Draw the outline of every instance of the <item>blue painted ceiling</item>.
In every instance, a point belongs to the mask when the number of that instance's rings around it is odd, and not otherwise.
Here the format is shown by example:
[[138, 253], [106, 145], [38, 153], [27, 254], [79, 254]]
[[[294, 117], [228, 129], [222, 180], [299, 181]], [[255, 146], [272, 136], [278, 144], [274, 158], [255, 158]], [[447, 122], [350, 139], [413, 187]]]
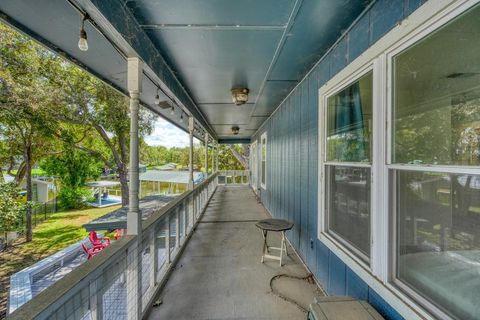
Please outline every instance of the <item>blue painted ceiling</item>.
[[[372, 0], [161, 0], [70, 0], [86, 11], [96, 8], [97, 15], [91, 15], [98, 19], [98, 12], [112, 26], [126, 24], [128, 31], [143, 30], [192, 98], [219, 139], [232, 139], [231, 128], [234, 124], [240, 127], [240, 134], [234, 138], [250, 138], [259, 127], [320, 57], [326, 52]], [[67, 0], [0, 0], [1, 18], [13, 24], [56, 50], [64, 53], [71, 59], [125, 92], [126, 80], [126, 60], [111, 43], [111, 31], [105, 36], [87, 23], [90, 51], [82, 52], [76, 47], [80, 17]], [[249, 103], [236, 107], [231, 100], [230, 88], [244, 86], [250, 89]], [[146, 77], [143, 88], [142, 103], [155, 110], [153, 102], [157, 87]], [[186, 130], [186, 122], [180, 123], [178, 115], [170, 116], [169, 111], [156, 111]], [[125, 31], [118, 32], [135, 49], [139, 38], [125, 36]], [[139, 27], [131, 28], [129, 14]], [[149, 67], [155, 71], [154, 65]]]
[[[190, 93], [220, 138], [231, 138], [231, 127], [237, 124], [240, 128], [239, 138], [247, 138], [251, 136], [320, 57], [327, 51], [343, 32], [359, 15], [371, 1], [347, 0], [306, 0], [302, 1], [288, 0], [165, 0], [161, 1], [139, 0], [127, 0], [126, 5]], [[238, 86], [250, 88], [249, 104], [236, 107], [231, 101], [230, 89]]]

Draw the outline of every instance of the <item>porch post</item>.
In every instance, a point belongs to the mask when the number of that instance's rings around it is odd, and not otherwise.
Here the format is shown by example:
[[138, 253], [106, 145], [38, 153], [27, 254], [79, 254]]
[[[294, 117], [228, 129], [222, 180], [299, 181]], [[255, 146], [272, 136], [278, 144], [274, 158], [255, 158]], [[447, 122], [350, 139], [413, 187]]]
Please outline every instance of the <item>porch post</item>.
[[138, 127], [139, 97], [141, 90], [142, 62], [137, 58], [128, 58], [128, 88], [130, 96], [130, 159], [129, 178], [130, 182], [129, 191], [129, 208], [127, 216], [127, 229], [129, 235], [141, 235], [141, 217], [139, 213], [139, 150]]
[[214, 173], [215, 169], [215, 151], [214, 153], [215, 147], [215, 141], [213, 141], [212, 144], [211, 161], [211, 170], [212, 174]]
[[216, 172], [218, 172], [218, 163], [219, 165], [218, 160], [219, 148], [219, 144], [217, 140], [216, 147], [216, 163], [215, 161], [216, 165]]
[[188, 188], [189, 190], [193, 190], [194, 186], [193, 169], [193, 140], [194, 124], [194, 120], [193, 116], [189, 116], [189, 177]]
[[209, 138], [208, 133], [205, 133], [205, 167], [206, 175], [208, 178], [208, 136]]
[[142, 85], [141, 84], [143, 63], [136, 57], [128, 58], [128, 89], [130, 97], [130, 157], [129, 178], [130, 182], [129, 189], [129, 204], [127, 216], [127, 234], [137, 236], [136, 247], [129, 251], [127, 262], [127, 318], [136, 320], [141, 318], [142, 308], [141, 304], [142, 300], [141, 283], [141, 249], [142, 235], [141, 216], [139, 208], [139, 150], [138, 127], [139, 97]]

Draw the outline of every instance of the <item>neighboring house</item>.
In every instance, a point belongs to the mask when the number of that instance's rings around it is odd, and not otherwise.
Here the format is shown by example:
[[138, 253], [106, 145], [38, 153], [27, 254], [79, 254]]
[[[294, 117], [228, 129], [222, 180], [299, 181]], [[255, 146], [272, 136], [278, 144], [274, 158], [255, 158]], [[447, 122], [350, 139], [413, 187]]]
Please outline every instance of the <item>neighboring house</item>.
[[[150, 170], [140, 174], [140, 194], [143, 196], [154, 194], [175, 194], [180, 193], [186, 190], [189, 182], [189, 171], [172, 171]], [[204, 180], [204, 174], [201, 172], [194, 172], [193, 180], [196, 185]]]
[[[54, 178], [50, 177], [37, 177], [32, 179], [32, 201], [42, 203], [46, 203], [53, 200], [56, 196], [57, 192], [57, 187]], [[14, 182], [16, 177], [7, 174], [3, 175], [5, 182]], [[25, 190], [26, 188], [26, 183], [24, 179], [20, 184], [18, 188]]]
[[139, 173], [143, 173], [147, 171], [147, 166], [143, 164], [139, 164]]

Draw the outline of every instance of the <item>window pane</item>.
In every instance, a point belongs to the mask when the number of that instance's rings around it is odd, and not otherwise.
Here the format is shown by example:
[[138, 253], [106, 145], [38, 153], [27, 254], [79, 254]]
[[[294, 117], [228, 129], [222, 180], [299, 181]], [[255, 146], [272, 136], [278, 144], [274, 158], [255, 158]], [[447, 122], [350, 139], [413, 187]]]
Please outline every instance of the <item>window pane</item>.
[[396, 194], [397, 226], [397, 278], [456, 318], [465, 319], [478, 319], [480, 308], [478, 301], [480, 289], [480, 175], [468, 175], [422, 172], [396, 171], [397, 190]]
[[347, 88], [328, 98], [327, 103], [327, 161], [369, 162], [371, 158], [371, 133], [372, 111], [372, 72], [369, 73]]
[[265, 184], [266, 178], [265, 169], [266, 171], [265, 161], [262, 161], [262, 184]]
[[397, 163], [463, 165], [480, 165], [480, 64], [479, 60], [480, 40], [477, 30], [480, 30], [480, 7], [477, 7], [444, 27], [394, 58], [394, 104], [393, 161]]
[[333, 231], [343, 239], [352, 245], [366, 256], [370, 255], [370, 168], [358, 168], [338, 166], [327, 166], [327, 205], [329, 230]]
[[266, 158], [267, 148], [266, 144], [267, 142], [266, 138], [262, 138], [261, 151], [261, 183], [265, 185], [266, 181]]

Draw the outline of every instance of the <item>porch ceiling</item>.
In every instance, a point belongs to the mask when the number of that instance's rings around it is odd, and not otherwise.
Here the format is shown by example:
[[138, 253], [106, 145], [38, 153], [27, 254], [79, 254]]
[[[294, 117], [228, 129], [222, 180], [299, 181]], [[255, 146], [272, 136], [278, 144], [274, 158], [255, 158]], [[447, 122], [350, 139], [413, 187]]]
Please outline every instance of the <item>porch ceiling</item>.
[[[180, 82], [177, 90], [171, 89], [175, 96], [184, 89], [191, 96], [193, 103], [185, 105], [187, 109], [192, 109], [204, 127], [209, 128], [220, 139], [232, 139], [231, 126], [236, 125], [240, 127], [239, 139], [249, 139], [289, 92], [357, 17], [371, 0], [243, 0], [165, 0], [161, 1], [141, 0], [79, 0], [71, 1], [90, 14], [96, 23], [110, 28], [99, 28], [108, 35], [109, 41], [88, 23], [87, 28], [90, 50], [82, 53], [77, 47], [80, 16], [66, 0], [1, 0], [0, 5], [1, 17], [58, 51], [64, 52], [67, 56], [126, 93], [126, 64], [124, 56], [132, 52], [119, 53], [110, 42], [117, 41], [116, 32], [127, 45], [118, 47], [137, 52], [150, 68], [154, 75], [162, 79], [165, 69], [170, 69]], [[141, 99], [143, 104], [155, 110], [184, 129], [187, 124], [178, 122], [179, 115], [170, 116], [169, 112], [157, 110], [153, 102], [157, 87], [146, 77]], [[243, 86], [251, 89], [247, 105], [236, 106], [231, 102], [230, 88]], [[161, 55], [167, 64], [159, 67], [154, 61]], [[147, 40], [151, 41], [152, 48], [143, 49]], [[92, 7], [97, 14], [92, 14]]]
[[[240, 127], [238, 138], [250, 138], [296, 84], [362, 11], [370, 1], [346, 0], [302, 0], [243, 0], [167, 0], [161, 1], [139, 0], [127, 0], [126, 5], [185, 86], [220, 138], [232, 138], [231, 128], [234, 124]], [[232, 87], [246, 87], [250, 89], [249, 102], [242, 106], [235, 106], [232, 102], [230, 91]]]

